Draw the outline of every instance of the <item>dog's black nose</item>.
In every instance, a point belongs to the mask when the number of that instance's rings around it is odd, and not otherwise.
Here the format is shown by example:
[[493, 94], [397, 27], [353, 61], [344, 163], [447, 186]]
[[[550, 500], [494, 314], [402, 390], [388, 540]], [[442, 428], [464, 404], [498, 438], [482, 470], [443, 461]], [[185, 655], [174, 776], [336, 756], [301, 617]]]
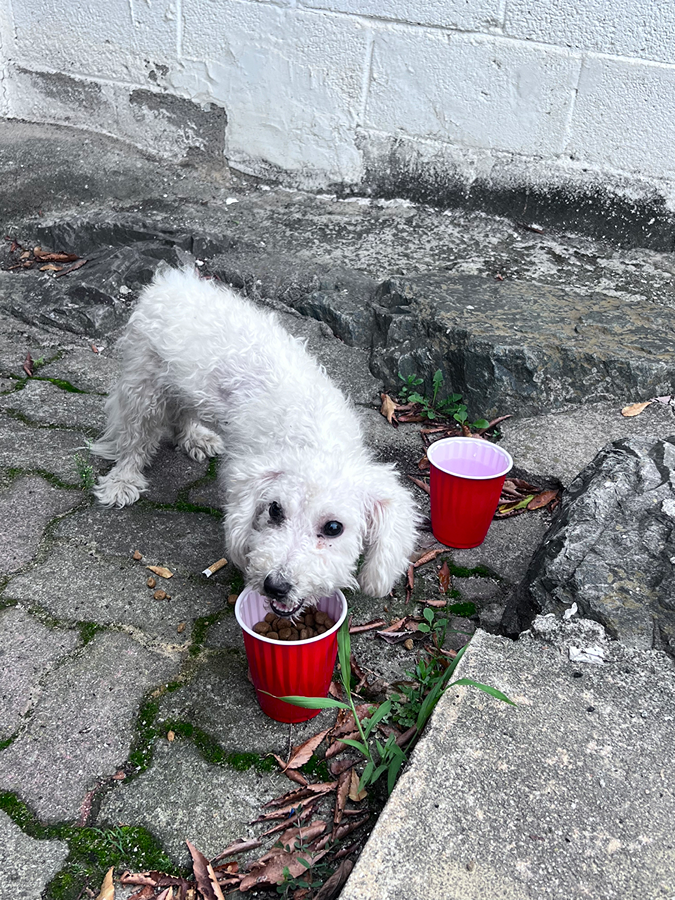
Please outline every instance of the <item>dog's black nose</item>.
[[288, 582], [280, 576], [269, 574], [265, 579], [263, 586], [266, 595], [270, 598], [276, 600], [282, 600], [288, 595], [292, 588], [292, 584]]

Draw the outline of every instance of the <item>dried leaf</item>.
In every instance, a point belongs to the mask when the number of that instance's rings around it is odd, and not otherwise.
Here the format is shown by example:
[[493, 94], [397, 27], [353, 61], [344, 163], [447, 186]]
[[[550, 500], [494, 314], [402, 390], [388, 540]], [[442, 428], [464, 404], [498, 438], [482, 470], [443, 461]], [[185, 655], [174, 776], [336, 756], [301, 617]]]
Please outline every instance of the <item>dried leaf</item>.
[[40, 267], [40, 271], [52, 271], [56, 272], [60, 271], [63, 267], [50, 263]]
[[381, 398], [382, 402], [380, 412], [393, 427], [398, 427], [398, 423], [395, 414], [397, 409], [397, 405], [390, 395], [381, 392]]
[[345, 758], [341, 760], [335, 760], [331, 762], [329, 768], [332, 774], [337, 777], [345, 771], [355, 765], [357, 760], [353, 758]]
[[219, 854], [212, 860], [212, 864], [228, 856], [250, 851], [262, 845], [263, 841], [256, 839], [249, 840], [239, 840], [229, 845]]
[[151, 898], [155, 898], [155, 891], [153, 887], [147, 885], [134, 892], [127, 900], [151, 900]]
[[388, 627], [381, 630], [379, 634], [391, 632], [395, 632], [399, 631], [406, 621], [407, 617], [403, 617], [392, 622]]
[[418, 461], [417, 466], [419, 470], [424, 471], [428, 470], [430, 467], [430, 463], [425, 453], [425, 455]]
[[438, 574], [439, 582], [439, 588], [442, 593], [447, 593], [451, 585], [451, 575], [447, 560], [445, 560]]
[[148, 885], [154, 887], [156, 886], [161, 874], [157, 871], [153, 871], [140, 873], [132, 873], [125, 871], [119, 878], [120, 883], [126, 885]]
[[113, 881], [113, 877], [114, 867], [110, 867], [105, 876], [99, 893], [96, 900], [115, 900], [115, 891]]
[[173, 896], [173, 890], [169, 887], [168, 887], [160, 893], [155, 900], [170, 900]]
[[34, 256], [37, 260], [45, 262], [73, 262], [79, 259], [79, 255], [60, 252], [43, 251], [40, 247], [35, 247], [33, 253]]
[[[292, 808], [292, 804], [309, 797], [318, 797], [335, 789], [338, 782], [324, 782], [326, 783], [310, 784], [301, 789], [290, 791], [279, 797], [267, 802], [262, 808], [286, 806], [288, 809]], [[291, 803], [291, 807], [287, 806]]]
[[346, 836], [359, 828], [371, 818], [369, 814], [361, 819], [352, 823], [347, 823], [338, 828], [334, 836], [337, 841], [341, 840]]
[[308, 786], [308, 781], [298, 770], [294, 769], [287, 768], [282, 772], [288, 779], [304, 787]]
[[296, 878], [305, 873], [308, 867], [300, 861], [300, 857], [311, 866], [324, 856], [325, 852], [309, 854], [304, 852], [289, 853], [285, 851], [275, 850], [262, 857], [252, 865], [250, 874], [241, 881], [239, 891], [244, 892], [255, 886], [267, 884], [280, 884], [284, 879], [284, 869], [287, 868], [290, 875]]
[[413, 562], [413, 566], [415, 569], [420, 567], [433, 560], [442, 553], [447, 552], [447, 548], [437, 548], [424, 552], [417, 560]]
[[193, 861], [193, 870], [198, 889], [206, 900], [222, 900], [222, 892], [218, 889], [220, 896], [215, 892], [209, 871], [210, 865], [205, 856], [188, 840], [185, 840]]
[[376, 629], [386, 624], [385, 620], [381, 619], [375, 619], [361, 625], [351, 626], [348, 633], [352, 634], [364, 632]]
[[145, 567], [160, 577], [167, 579], [173, 577], [173, 573], [168, 568], [157, 566], [149, 565]]
[[533, 498], [527, 506], [527, 509], [534, 510], [547, 506], [550, 502], [558, 496], [558, 490], [547, 490], [541, 492]]
[[23, 364], [23, 368], [24, 372], [29, 376], [27, 377], [32, 377], [34, 373], [34, 363], [31, 355], [28, 351], [24, 360]]
[[298, 849], [314, 840], [326, 830], [326, 821], [318, 820], [305, 827], [295, 827], [288, 829], [281, 836], [279, 840], [283, 847], [289, 852]]
[[339, 777], [337, 788], [333, 822], [336, 827], [341, 821], [350, 789], [351, 779], [351, 772], [347, 769]]
[[[325, 755], [326, 760], [330, 759], [340, 754], [346, 750], [348, 746], [340, 740], [335, 740], [327, 749]], [[344, 736], [351, 740], [357, 740], [361, 737], [358, 731], [354, 731]]]
[[414, 588], [414, 567], [411, 563], [407, 569], [406, 582], [406, 593], [405, 602], [407, 603], [411, 600]]
[[527, 508], [529, 504], [534, 498], [534, 494], [530, 494], [518, 501], [513, 501], [505, 504], [501, 504], [498, 508], [498, 513], [505, 513]]
[[56, 278], [67, 275], [83, 266], [87, 263], [87, 259], [81, 259], [71, 265], [67, 268], [63, 269], [54, 276]]
[[622, 416], [627, 417], [634, 417], [639, 415], [654, 401], [650, 400], [645, 402], [631, 404], [621, 409]]
[[407, 475], [408, 479], [410, 480], [417, 486], [423, 490], [428, 494], [430, 494], [430, 488], [428, 483], [411, 475]]
[[353, 802], [360, 802], [367, 797], [367, 792], [364, 790], [359, 790], [359, 785], [360, 779], [356, 771], [352, 767], [348, 797]]
[[424, 601], [425, 605], [430, 606], [436, 608], [443, 608], [447, 606], [448, 600], [443, 600], [425, 599]]
[[502, 416], [498, 417], [490, 421], [488, 425], [484, 428], [477, 430], [476, 434], [481, 436], [491, 429], [495, 427], [503, 421], [507, 419], [512, 417], [512, 414]]
[[336, 870], [327, 880], [320, 889], [314, 896], [314, 900], [334, 900], [346, 882], [353, 868], [354, 864], [352, 860], [344, 859]]
[[314, 752], [331, 729], [327, 729], [313, 736], [299, 745], [292, 748], [291, 754], [288, 762], [283, 764], [282, 772], [288, 769], [296, 769], [303, 765], [310, 760]]

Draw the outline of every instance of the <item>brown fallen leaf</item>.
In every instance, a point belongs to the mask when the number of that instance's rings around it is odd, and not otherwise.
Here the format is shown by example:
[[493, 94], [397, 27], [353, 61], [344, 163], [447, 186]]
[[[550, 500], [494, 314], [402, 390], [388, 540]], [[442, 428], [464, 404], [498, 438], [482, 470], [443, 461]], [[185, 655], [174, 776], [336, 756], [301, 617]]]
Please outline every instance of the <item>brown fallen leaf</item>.
[[167, 579], [173, 577], [173, 573], [168, 568], [160, 566], [155, 566], [149, 565], [145, 567], [160, 577]]
[[406, 593], [405, 602], [407, 603], [411, 600], [414, 589], [414, 567], [411, 563], [407, 569], [406, 582]]
[[447, 560], [445, 560], [442, 565], [440, 571], [438, 572], [439, 584], [439, 590], [446, 595], [451, 585], [451, 575]]
[[387, 627], [383, 629], [377, 633], [382, 633], [395, 632], [399, 631], [404, 624], [407, 617], [403, 617], [394, 621]]
[[430, 606], [436, 608], [443, 608], [447, 606], [448, 602], [447, 600], [425, 599], [423, 601], [425, 605]]
[[348, 797], [353, 802], [360, 802], [368, 796], [365, 789], [359, 790], [360, 779], [356, 771], [352, 767]]
[[173, 898], [173, 891], [171, 887], [166, 887], [158, 896], [157, 894], [156, 900], [170, 900], [170, 898]]
[[296, 769], [287, 768], [282, 772], [288, 779], [304, 787], [308, 785], [307, 779]]
[[527, 508], [529, 510], [535, 510], [546, 506], [559, 495], [557, 490], [546, 490], [537, 495], [528, 503]]
[[447, 548], [437, 548], [422, 553], [412, 564], [415, 569], [420, 567], [433, 560], [442, 553], [447, 552]]
[[120, 883], [126, 885], [148, 885], [154, 887], [156, 886], [161, 873], [157, 871], [153, 871], [138, 873], [132, 873], [126, 870], [119, 878]]
[[96, 900], [115, 900], [115, 892], [113, 878], [114, 867], [110, 867], [106, 873], [99, 893], [97, 896]]
[[621, 409], [622, 416], [627, 417], [634, 417], [639, 415], [654, 401], [649, 399], [649, 401], [631, 404]]
[[28, 352], [24, 360], [22, 368], [28, 377], [32, 377], [34, 373], [34, 363], [30, 352]]
[[58, 272], [53, 276], [56, 278], [67, 275], [74, 271], [79, 269], [87, 263], [87, 259], [80, 259], [67, 268], [63, 269], [59, 272]]
[[391, 396], [385, 393], [381, 393], [380, 395], [382, 402], [380, 410], [381, 416], [382, 414], [393, 427], [398, 427], [398, 422], [395, 415], [398, 406]]
[[155, 898], [155, 888], [147, 885], [134, 892], [127, 900], [151, 900], [151, 898]]
[[293, 803], [312, 796], [317, 797], [330, 792], [337, 787], [337, 781], [314, 784], [309, 784], [304, 788], [287, 792], [279, 797], [273, 799], [264, 804], [263, 808], [271, 808], [292, 805]]
[[326, 852], [312, 853], [301, 852], [291, 853], [280, 850], [273, 850], [252, 864], [250, 873], [240, 883], [239, 890], [243, 893], [253, 887], [268, 884], [281, 884], [285, 877], [284, 869], [288, 869], [288, 875], [296, 878], [303, 874], [324, 856]]
[[59, 266], [52, 263], [50, 263], [40, 267], [40, 271], [52, 271], [57, 272], [61, 270], [63, 266]]
[[285, 820], [263, 832], [261, 837], [266, 838], [281, 831], [288, 829], [291, 820], [299, 825], [303, 825], [309, 821], [313, 816], [318, 802], [318, 798], [312, 799], [306, 809], [299, 807], [301, 811], [297, 814], [292, 816], [287, 816]]
[[330, 764], [329, 767], [331, 774], [337, 777], [345, 771], [355, 765], [357, 760], [354, 758], [345, 758], [341, 760], [334, 759]]
[[502, 416], [498, 417], [490, 421], [486, 427], [476, 431], [476, 434], [481, 436], [494, 427], [507, 419], [512, 417], [512, 414]]
[[346, 882], [353, 868], [354, 864], [352, 860], [344, 859], [336, 870], [327, 880], [316, 894], [314, 894], [314, 900], [334, 900]]
[[423, 490], [428, 494], [430, 494], [430, 488], [428, 483], [411, 475], [407, 475], [408, 479], [410, 480], [417, 486]]
[[181, 622], [177, 625], [176, 632], [180, 634], [184, 632], [186, 626], [186, 622]]
[[345, 770], [339, 777], [337, 787], [333, 821], [335, 827], [341, 822], [344, 810], [350, 789], [351, 779], [351, 770]]
[[303, 765], [310, 760], [314, 752], [321, 743], [330, 730], [330, 728], [316, 734], [299, 745], [292, 748], [288, 762], [282, 764], [282, 771], [289, 769], [296, 769]]
[[73, 262], [79, 259], [79, 255], [60, 252], [43, 251], [40, 247], [35, 247], [33, 251], [34, 256], [37, 260], [45, 262]]
[[350, 626], [349, 633], [352, 634], [364, 632], [378, 628], [386, 624], [384, 619], [375, 619], [361, 625]]
[[[347, 749], [349, 745], [345, 744], [340, 740], [336, 740], [326, 749], [325, 758], [327, 760], [339, 755]], [[343, 736], [348, 739], [353, 740], [357, 740], [361, 737], [358, 731], [354, 731]]]
[[418, 461], [417, 466], [421, 471], [429, 470], [430, 464], [425, 452], [425, 455]]
[[326, 822], [321, 820], [317, 820], [304, 827], [293, 827], [287, 830], [280, 836], [279, 841], [288, 852], [298, 849], [314, 840], [326, 830]]
[[213, 870], [205, 856], [188, 840], [185, 840], [193, 860], [193, 870], [198, 889], [206, 900], [224, 900], [222, 893], [218, 885], [214, 873], [212, 881], [211, 874]]
[[211, 860], [212, 864], [228, 856], [250, 851], [262, 845], [263, 841], [256, 839], [252, 839], [250, 840], [238, 840], [228, 846], [219, 854]]

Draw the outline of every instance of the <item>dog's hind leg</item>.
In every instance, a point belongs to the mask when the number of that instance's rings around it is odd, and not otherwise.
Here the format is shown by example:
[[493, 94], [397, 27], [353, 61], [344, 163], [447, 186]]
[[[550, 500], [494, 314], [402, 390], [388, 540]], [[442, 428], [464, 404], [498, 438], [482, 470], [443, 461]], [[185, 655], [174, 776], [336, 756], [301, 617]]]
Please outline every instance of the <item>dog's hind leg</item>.
[[152, 368], [153, 360], [145, 360], [142, 378], [133, 368], [124, 372], [106, 402], [107, 426], [103, 436], [91, 448], [92, 452], [103, 457], [116, 460], [116, 464], [110, 472], [100, 479], [94, 490], [95, 495], [102, 505], [122, 507], [134, 503], [147, 488], [147, 481], [143, 475], [143, 470], [155, 454], [166, 426], [167, 398], [161, 384], [148, 373]]

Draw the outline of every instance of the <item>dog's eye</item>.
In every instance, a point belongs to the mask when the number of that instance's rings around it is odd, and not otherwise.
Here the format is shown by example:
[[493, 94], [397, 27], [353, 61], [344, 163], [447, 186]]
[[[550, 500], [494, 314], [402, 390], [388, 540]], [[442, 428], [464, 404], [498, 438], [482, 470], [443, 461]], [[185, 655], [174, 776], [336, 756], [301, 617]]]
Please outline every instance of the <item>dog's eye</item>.
[[334, 538], [340, 535], [344, 530], [343, 526], [339, 521], [332, 520], [325, 523], [322, 529], [322, 534], [328, 537]]
[[274, 501], [269, 506], [269, 517], [271, 522], [275, 524], [281, 524], [284, 520], [285, 516], [284, 515], [283, 509], [278, 502]]

